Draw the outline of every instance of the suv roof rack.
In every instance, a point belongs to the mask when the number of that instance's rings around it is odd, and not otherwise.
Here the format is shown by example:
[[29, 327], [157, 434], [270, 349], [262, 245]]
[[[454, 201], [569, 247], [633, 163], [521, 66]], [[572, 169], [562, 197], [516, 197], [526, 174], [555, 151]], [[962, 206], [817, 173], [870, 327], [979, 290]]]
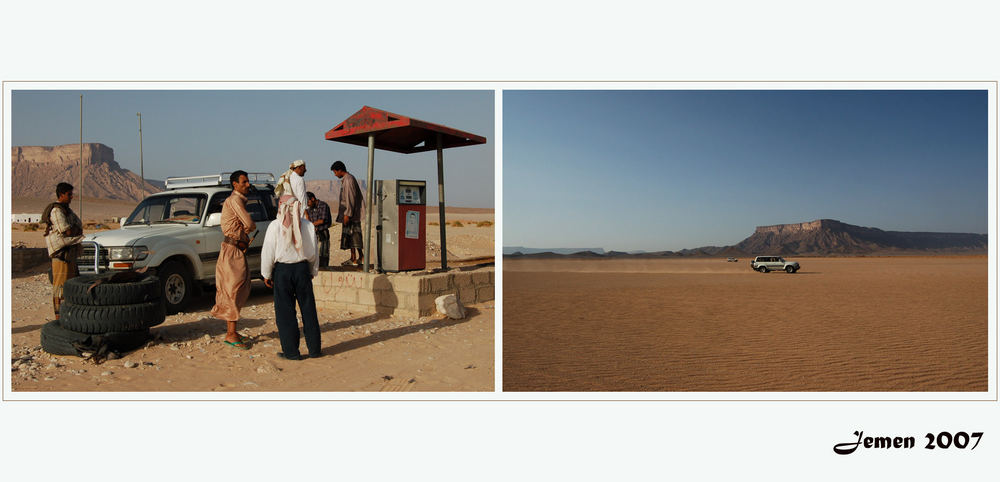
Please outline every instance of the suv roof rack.
[[[230, 172], [222, 172], [224, 173], [210, 175], [181, 177], [168, 177], [165, 181], [165, 190], [195, 187], [224, 186], [228, 187]], [[275, 180], [272, 173], [262, 172], [248, 173], [248, 179], [251, 184], [263, 185], [268, 184], [274, 184]]]

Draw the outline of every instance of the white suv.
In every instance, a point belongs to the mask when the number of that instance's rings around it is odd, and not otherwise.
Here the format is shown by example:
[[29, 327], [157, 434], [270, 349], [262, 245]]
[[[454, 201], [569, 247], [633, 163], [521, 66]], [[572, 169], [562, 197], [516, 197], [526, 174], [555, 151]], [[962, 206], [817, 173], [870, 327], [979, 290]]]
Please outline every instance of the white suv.
[[[145, 267], [153, 268], [160, 279], [167, 312], [172, 313], [183, 311], [203, 285], [214, 285], [215, 267], [223, 237], [220, 225], [222, 204], [232, 191], [228, 172], [216, 175], [166, 179], [166, 191], [147, 196], [127, 218], [122, 218], [121, 229], [90, 234], [85, 238], [83, 253], [78, 262], [81, 274], [132, 270]], [[272, 173], [250, 173], [248, 176], [253, 187], [248, 195], [247, 210], [256, 224], [258, 233], [247, 251], [247, 257], [252, 276], [259, 277], [261, 248], [267, 225], [276, 217], [277, 207], [273, 189], [274, 178]]]
[[788, 273], [794, 273], [800, 269], [799, 262], [787, 261], [781, 257], [777, 256], [756, 256], [751, 262], [751, 268], [764, 274], [773, 270], [775, 271], [782, 270]]

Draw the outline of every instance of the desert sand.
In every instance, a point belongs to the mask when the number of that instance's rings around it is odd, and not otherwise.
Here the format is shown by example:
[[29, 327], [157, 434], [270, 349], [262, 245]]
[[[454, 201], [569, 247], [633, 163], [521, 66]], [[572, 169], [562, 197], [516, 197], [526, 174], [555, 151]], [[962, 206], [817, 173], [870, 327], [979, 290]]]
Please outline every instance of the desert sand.
[[[194, 302], [188, 312], [169, 316], [165, 322], [151, 330], [154, 338], [145, 347], [99, 364], [77, 357], [49, 355], [40, 349], [39, 330], [52, 317], [50, 285], [46, 274], [47, 266], [41, 265], [26, 273], [15, 273], [7, 286], [11, 293], [11, 378], [13, 391], [151, 392], [268, 391], [492, 391], [494, 387], [494, 303], [467, 306], [467, 317], [458, 321], [439, 316], [413, 318], [338, 311], [319, 311], [324, 357], [293, 362], [276, 357], [280, 349], [275, 326], [271, 291], [256, 280], [239, 326], [241, 333], [254, 339], [251, 350], [243, 351], [223, 344], [225, 325], [209, 315], [215, 297], [212, 291]], [[493, 256], [493, 209], [452, 212], [449, 208], [447, 221], [462, 220], [463, 227], [448, 226], [449, 265], [462, 259], [481, 259]], [[40, 231], [23, 232], [15, 226], [11, 243], [21, 242], [30, 247], [45, 246]], [[440, 251], [433, 252], [440, 238], [437, 225], [428, 225], [428, 266], [440, 265]], [[349, 258], [335, 241], [330, 264], [336, 264]], [[333, 228], [332, 238], [339, 241], [339, 227]], [[490, 225], [476, 226], [479, 221], [490, 221]]]
[[505, 259], [503, 267], [503, 391], [986, 391], [988, 380], [988, 257], [793, 258], [803, 266], [797, 274], [753, 272], [746, 258], [734, 264], [721, 259], [637, 260]]

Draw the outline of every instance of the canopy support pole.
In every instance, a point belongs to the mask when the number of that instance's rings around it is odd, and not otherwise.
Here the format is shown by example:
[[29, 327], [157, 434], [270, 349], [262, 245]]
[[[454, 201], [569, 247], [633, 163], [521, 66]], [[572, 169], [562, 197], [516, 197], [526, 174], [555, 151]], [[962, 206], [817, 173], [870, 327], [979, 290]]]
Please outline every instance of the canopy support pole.
[[446, 227], [445, 212], [444, 176], [443, 159], [442, 137], [441, 133], [437, 133], [437, 162], [438, 184], [439, 210], [440, 237], [441, 255], [441, 269], [447, 269]]
[[375, 139], [374, 133], [368, 134], [368, 152], [367, 187], [366, 212], [367, 222], [366, 233], [363, 252], [363, 272], [369, 273], [370, 261], [371, 231], [372, 225], [373, 185], [373, 169], [374, 161]]

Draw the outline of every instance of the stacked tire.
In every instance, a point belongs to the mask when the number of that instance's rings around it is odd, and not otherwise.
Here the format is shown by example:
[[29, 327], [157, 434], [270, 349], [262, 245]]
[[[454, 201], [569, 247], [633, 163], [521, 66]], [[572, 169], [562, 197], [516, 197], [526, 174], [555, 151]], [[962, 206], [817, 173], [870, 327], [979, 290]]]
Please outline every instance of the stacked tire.
[[44, 325], [41, 332], [41, 347], [50, 354], [80, 356], [88, 352], [126, 352], [141, 347], [150, 337], [149, 328], [163, 323], [166, 316], [159, 279], [153, 275], [140, 276], [129, 281], [117, 282], [112, 278], [112, 274], [82, 275], [68, 280], [63, 286], [64, 300], [60, 307], [60, 319]]

